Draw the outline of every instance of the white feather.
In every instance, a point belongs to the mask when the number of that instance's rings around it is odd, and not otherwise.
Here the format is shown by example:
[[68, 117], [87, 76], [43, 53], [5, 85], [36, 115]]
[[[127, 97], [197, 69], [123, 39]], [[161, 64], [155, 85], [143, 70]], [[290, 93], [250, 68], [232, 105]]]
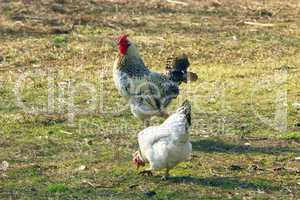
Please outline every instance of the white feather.
[[148, 161], [150, 164], [150, 168], [155, 170], [156, 169], [168, 168], [169, 169], [173, 167], [179, 163], [189, 158], [190, 154], [192, 150], [192, 146], [189, 140], [188, 127], [188, 122], [184, 113], [176, 112], [169, 117], [164, 123], [159, 126], [155, 126], [149, 127], [145, 129], [138, 134], [138, 139], [140, 150], [141, 155], [144, 161]]

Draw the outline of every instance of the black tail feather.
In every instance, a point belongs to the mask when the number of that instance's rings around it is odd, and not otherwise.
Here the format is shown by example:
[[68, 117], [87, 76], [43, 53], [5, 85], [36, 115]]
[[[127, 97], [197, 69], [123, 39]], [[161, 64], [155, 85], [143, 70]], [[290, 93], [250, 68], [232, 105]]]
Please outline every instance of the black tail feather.
[[188, 56], [185, 54], [184, 54], [177, 56], [173, 61], [173, 69], [176, 71], [185, 71], [186, 73], [188, 66], [189, 68], [190, 62], [189, 64]]
[[191, 125], [191, 105], [189, 101], [187, 100], [186, 100], [182, 103], [181, 107], [176, 111], [179, 112], [184, 113], [188, 122], [189, 125]]
[[[188, 58], [186, 54], [182, 54], [174, 58], [170, 58], [167, 60], [167, 64], [166, 69], [168, 73], [169, 79], [180, 84], [182, 82], [187, 82], [190, 76], [191, 72], [188, 72], [187, 70], [190, 64]], [[195, 80], [198, 78], [196, 74], [195, 73], [191, 73], [194, 75], [191, 80]]]

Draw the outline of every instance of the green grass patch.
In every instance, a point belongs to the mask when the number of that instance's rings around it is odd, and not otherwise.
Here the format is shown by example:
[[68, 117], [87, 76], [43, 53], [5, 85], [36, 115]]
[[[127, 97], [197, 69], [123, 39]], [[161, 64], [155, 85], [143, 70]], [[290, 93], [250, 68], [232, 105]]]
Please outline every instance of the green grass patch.
[[289, 132], [281, 134], [280, 137], [281, 139], [290, 140], [300, 140], [300, 132], [298, 131], [294, 131], [296, 132]]
[[63, 183], [55, 183], [48, 186], [48, 192], [53, 193], [61, 193], [65, 192], [69, 190], [67, 186]]
[[55, 44], [53, 45], [59, 46], [67, 42], [67, 36], [65, 35], [56, 35], [52, 37], [52, 42]]

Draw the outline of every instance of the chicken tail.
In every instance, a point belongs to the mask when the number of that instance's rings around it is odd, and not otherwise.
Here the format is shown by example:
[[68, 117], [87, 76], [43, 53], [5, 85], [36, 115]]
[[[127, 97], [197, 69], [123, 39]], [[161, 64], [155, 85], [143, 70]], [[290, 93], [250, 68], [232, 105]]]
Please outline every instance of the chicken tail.
[[182, 82], [188, 83], [186, 82], [188, 81], [196, 81], [198, 78], [197, 74], [192, 72], [188, 72], [187, 70], [190, 64], [188, 58], [186, 54], [183, 54], [176, 57], [175, 58], [171, 57], [167, 59], [167, 63], [166, 67], [167, 73], [170, 79], [171, 80], [180, 84]]
[[181, 107], [178, 108], [176, 112], [179, 113], [181, 113], [185, 115], [187, 120], [188, 124], [191, 125], [191, 105], [189, 101], [187, 100], [186, 100], [182, 103]]

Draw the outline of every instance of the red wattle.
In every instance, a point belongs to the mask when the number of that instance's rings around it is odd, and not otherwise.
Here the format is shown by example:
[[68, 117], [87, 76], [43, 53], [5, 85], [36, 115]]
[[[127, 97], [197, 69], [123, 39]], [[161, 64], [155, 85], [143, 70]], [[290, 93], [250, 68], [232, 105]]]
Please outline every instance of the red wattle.
[[122, 45], [122, 43], [119, 47], [119, 50], [122, 55], [125, 55], [128, 48], [128, 46], [126, 45]]

